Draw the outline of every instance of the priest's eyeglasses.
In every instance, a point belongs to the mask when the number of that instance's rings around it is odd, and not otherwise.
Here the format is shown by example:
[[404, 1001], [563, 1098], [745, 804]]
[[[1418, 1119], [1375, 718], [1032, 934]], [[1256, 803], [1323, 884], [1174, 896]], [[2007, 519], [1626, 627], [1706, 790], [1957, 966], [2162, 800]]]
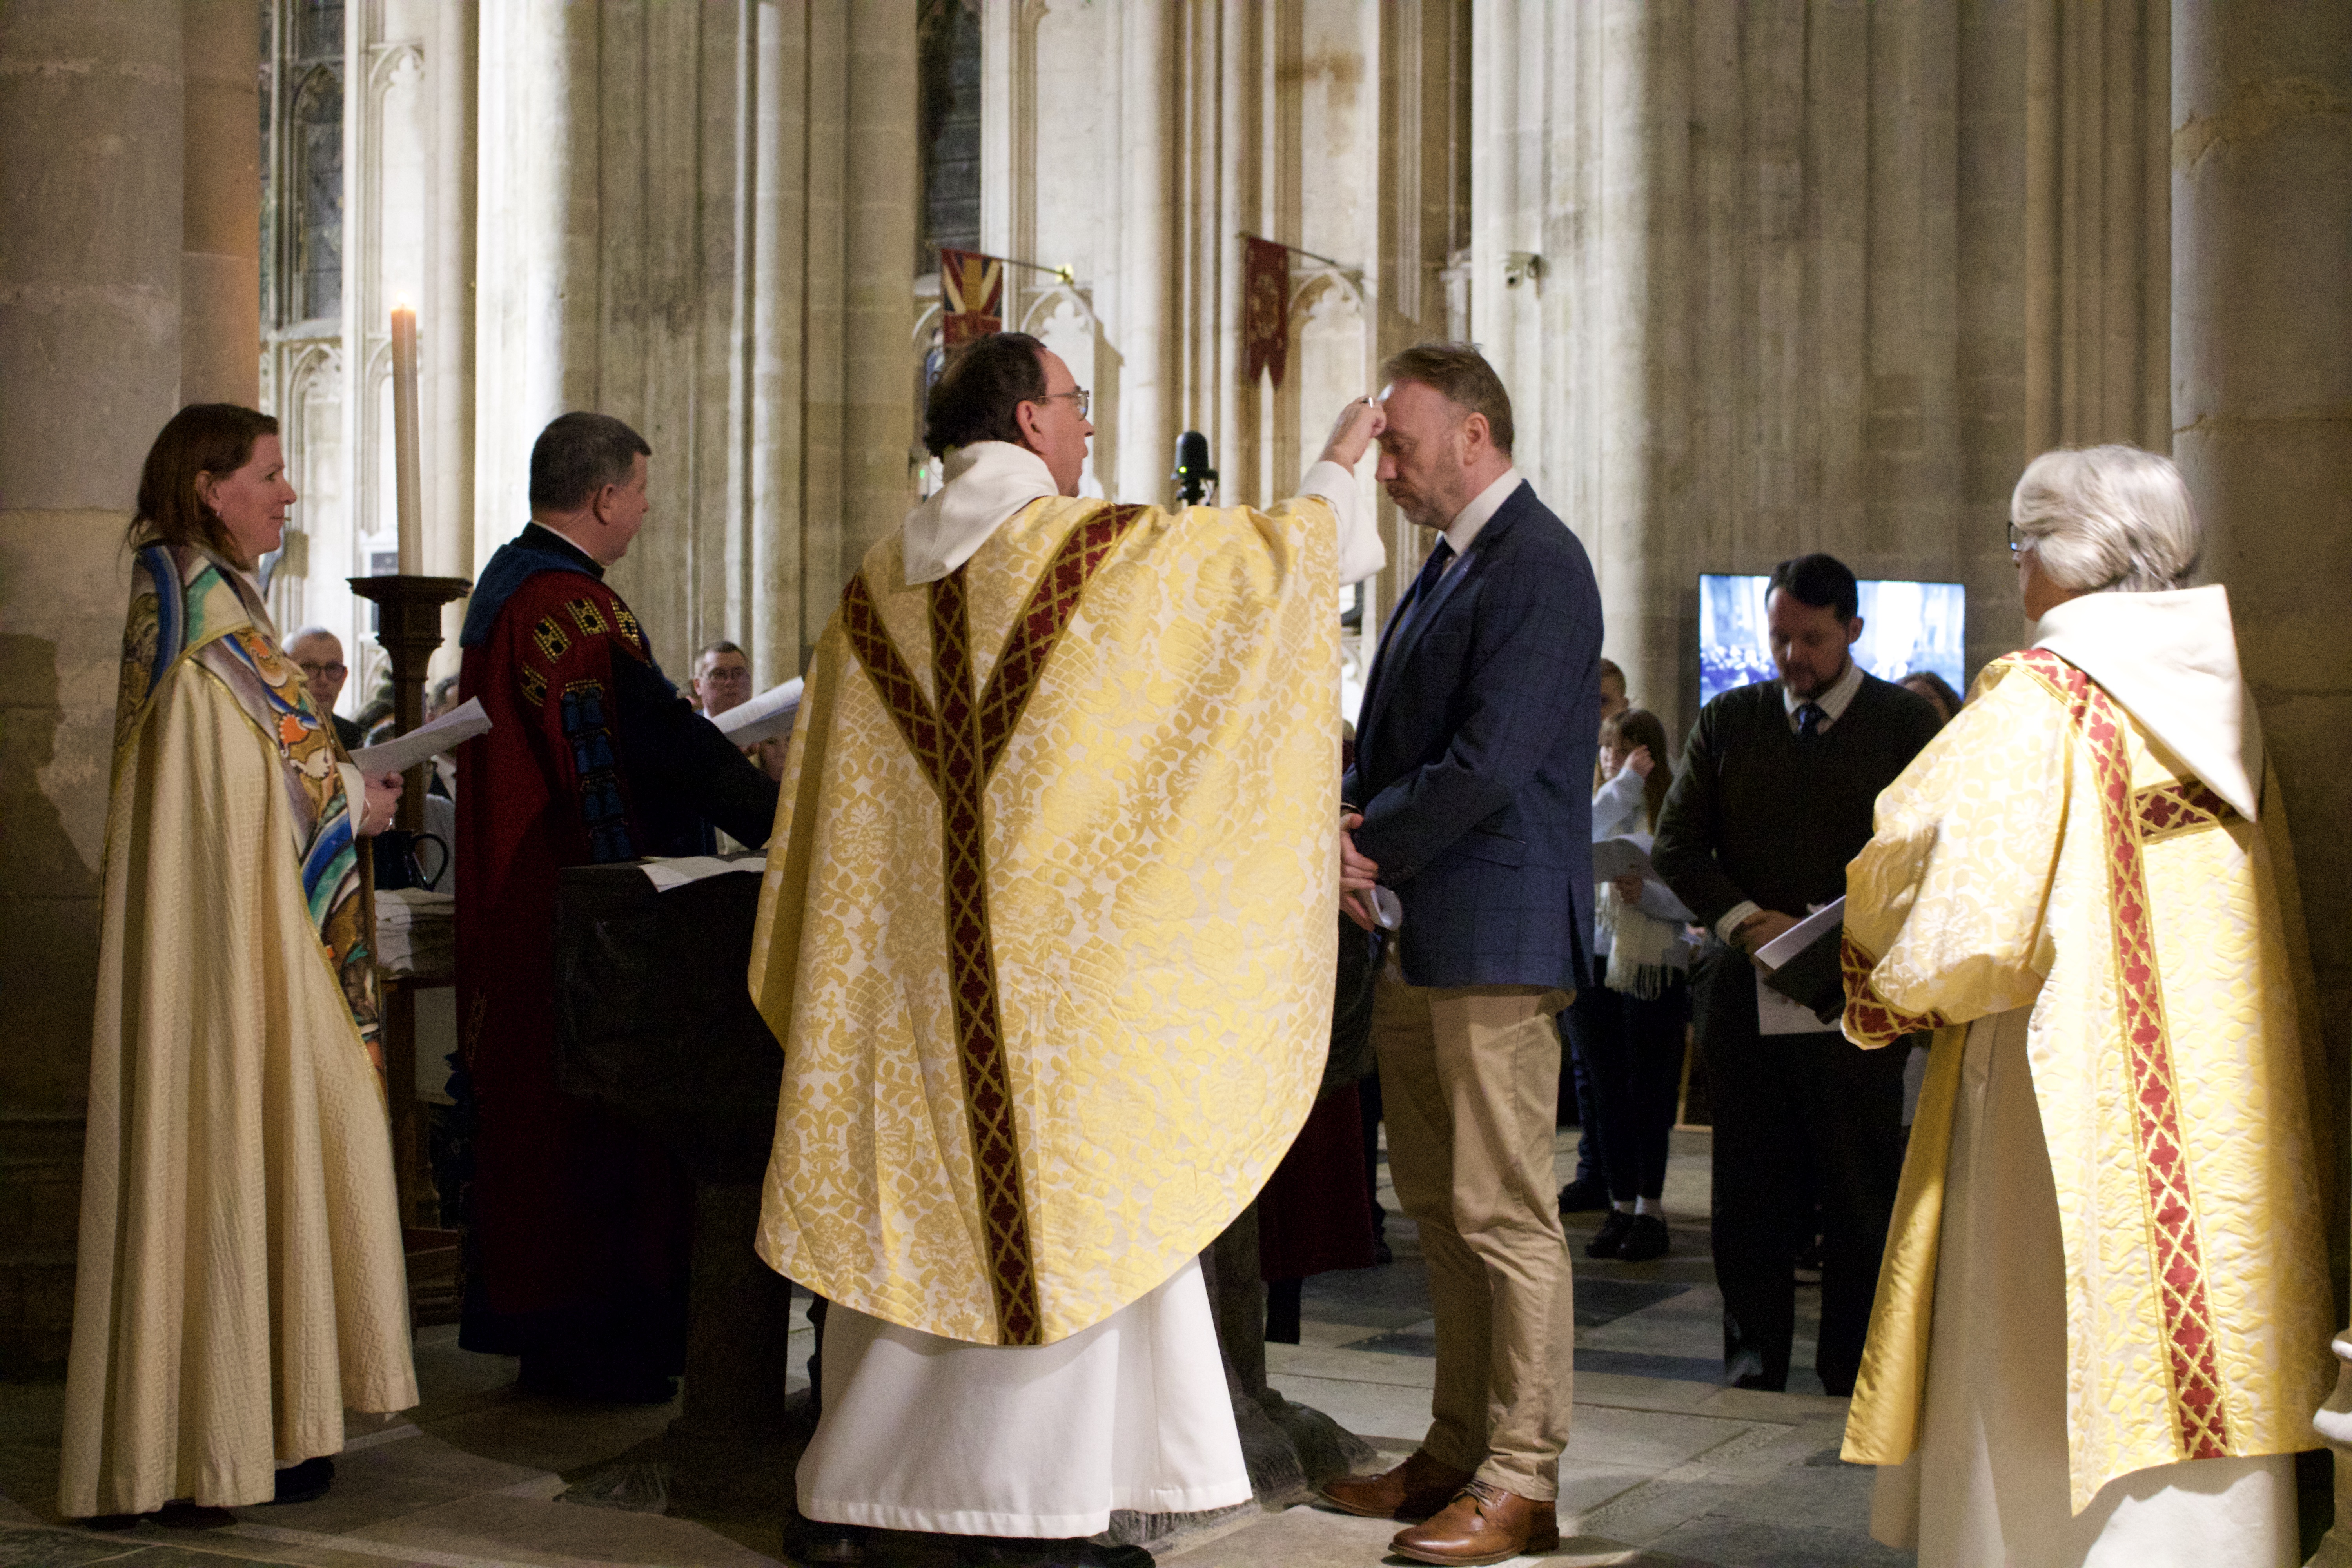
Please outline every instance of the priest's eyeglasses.
[[2024, 542], [2015, 523], [2011, 521], [2007, 524], [2007, 543], [2009, 551], [2013, 556], [2022, 548]]
[[1026, 401], [1041, 403], [1067, 398], [1076, 400], [1076, 413], [1082, 420], [1089, 416], [1091, 395], [1089, 389], [1077, 388], [1071, 391], [1048, 395]]

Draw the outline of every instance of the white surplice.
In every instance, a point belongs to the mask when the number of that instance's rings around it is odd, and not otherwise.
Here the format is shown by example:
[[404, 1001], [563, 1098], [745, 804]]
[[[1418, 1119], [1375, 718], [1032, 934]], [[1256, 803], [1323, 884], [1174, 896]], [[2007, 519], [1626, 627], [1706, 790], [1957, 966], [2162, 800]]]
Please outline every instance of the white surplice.
[[[822, 1415], [797, 1472], [798, 1506], [806, 1517], [823, 1521], [937, 1533], [1050, 1539], [1092, 1535], [1106, 1528], [1112, 1511], [1199, 1512], [1236, 1505], [1253, 1495], [1230, 1404], [1213, 1320], [1198, 1261], [1189, 1261], [1163, 1284], [1089, 1329], [1037, 1348], [978, 1345], [908, 1329], [834, 1304], [825, 1320]], [[1056, 493], [1042, 458], [1011, 443], [980, 442], [950, 454], [947, 485], [909, 513], [902, 535], [908, 581], [934, 581], [963, 564], [996, 529], [1034, 500]], [[1328, 500], [1337, 517], [1339, 575], [1343, 584], [1363, 580], [1385, 564], [1385, 551], [1359, 499], [1352, 475], [1334, 462], [1310, 467], [1299, 489]]]
[[1871, 1531], [1883, 1543], [1918, 1550], [1920, 1568], [2148, 1568], [2170, 1563], [2204, 1568], [2290, 1568], [2300, 1561], [2293, 1456], [2191, 1460], [2135, 1471], [2106, 1485], [2079, 1516], [2070, 1510], [2063, 1256], [2055, 1190], [2027, 1054], [2028, 1007], [1977, 1020], [1968, 1035], [1945, 1189], [1945, 1215], [1935, 1284], [1937, 1302], [1998, 1303], [1998, 1310], [1939, 1311], [1934, 1320], [1921, 1447], [1906, 1464], [1879, 1469]]
[[824, 1352], [824, 1414], [797, 1476], [801, 1512], [824, 1521], [939, 1533], [1065, 1539], [1100, 1532], [1115, 1509], [1160, 1513], [1201, 1512], [1248, 1501], [1253, 1493], [1230, 1405], [1218, 1342], [1199, 1263], [1190, 1261], [1167, 1283], [1090, 1329], [1045, 1347], [988, 1347], [935, 1337], [835, 1305], [827, 1315]]

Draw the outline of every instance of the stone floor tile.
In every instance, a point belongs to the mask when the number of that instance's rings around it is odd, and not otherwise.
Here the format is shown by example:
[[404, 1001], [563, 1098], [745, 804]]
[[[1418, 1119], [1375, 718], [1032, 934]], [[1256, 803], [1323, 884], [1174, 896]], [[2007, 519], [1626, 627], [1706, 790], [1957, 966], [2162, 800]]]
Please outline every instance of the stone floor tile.
[[343, 1534], [422, 1510], [487, 1492], [498, 1492], [539, 1481], [561, 1486], [561, 1479], [548, 1471], [494, 1459], [457, 1447], [439, 1436], [419, 1433], [399, 1440], [374, 1444], [337, 1457], [335, 1482], [324, 1497], [310, 1502], [241, 1510], [240, 1519], [316, 1534]]
[[457, 1500], [350, 1533], [352, 1541], [383, 1548], [407, 1548], [522, 1564], [658, 1564], [665, 1568], [766, 1568], [773, 1560], [695, 1521], [657, 1515], [488, 1495]]
[[1268, 1376], [1297, 1376], [1340, 1381], [1374, 1383], [1428, 1390], [1433, 1386], [1433, 1364], [1431, 1358], [1373, 1353], [1352, 1348], [1328, 1348], [1303, 1346], [1267, 1345]]
[[1284, 1374], [1269, 1376], [1269, 1384], [1288, 1398], [1325, 1413], [1344, 1428], [1379, 1446], [1385, 1440], [1416, 1445], [1430, 1426], [1431, 1409], [1429, 1387]]
[[1712, 1379], [1703, 1382], [1627, 1374], [1612, 1372], [1588, 1371], [1579, 1367], [1574, 1383], [1574, 1398], [1579, 1407], [1592, 1405], [1634, 1409], [1695, 1411], [1722, 1391], [1722, 1384]]
[[604, 1462], [665, 1430], [678, 1412], [675, 1402], [667, 1405], [614, 1406], [585, 1401], [512, 1394], [500, 1401], [424, 1425], [433, 1436], [472, 1455], [535, 1471], [574, 1472]]
[[1714, 1511], [1717, 1517], [1765, 1524], [1816, 1528], [1834, 1520], [1846, 1527], [1867, 1524], [1875, 1479], [1874, 1467], [1847, 1466], [1814, 1468], [1800, 1466], [1780, 1470], [1733, 1498]]
[[1849, 1530], [1801, 1524], [1766, 1524], [1745, 1521], [1710, 1517], [1696, 1520], [1652, 1542], [1653, 1548], [1725, 1568], [1912, 1568], [1916, 1555], [1881, 1546], [1859, 1528]]
[[1686, 1464], [1738, 1438], [1778, 1438], [1787, 1429], [1774, 1425], [1735, 1422], [1694, 1415], [1586, 1406], [1575, 1410], [1565, 1459], [1634, 1468], [1654, 1474]]

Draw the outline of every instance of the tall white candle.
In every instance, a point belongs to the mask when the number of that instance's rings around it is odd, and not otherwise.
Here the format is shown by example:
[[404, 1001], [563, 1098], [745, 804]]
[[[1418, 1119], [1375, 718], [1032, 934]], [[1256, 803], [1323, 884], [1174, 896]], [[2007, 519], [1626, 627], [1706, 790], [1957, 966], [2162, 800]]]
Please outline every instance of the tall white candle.
[[391, 326], [395, 496], [399, 572], [405, 576], [423, 573], [418, 422], [418, 366], [415, 310], [404, 303], [394, 308]]

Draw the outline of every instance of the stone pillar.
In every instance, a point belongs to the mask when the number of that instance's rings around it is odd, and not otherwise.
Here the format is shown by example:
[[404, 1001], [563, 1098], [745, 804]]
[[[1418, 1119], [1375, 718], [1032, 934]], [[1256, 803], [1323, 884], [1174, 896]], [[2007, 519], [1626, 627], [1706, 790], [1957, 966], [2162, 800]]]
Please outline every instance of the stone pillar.
[[[474, 525], [475, 321], [478, 13], [473, 5], [449, 5], [432, 9], [432, 32], [425, 41], [429, 208], [422, 305], [432, 326], [423, 353], [421, 455], [424, 484], [425, 574], [472, 578], [478, 567]], [[435, 658], [436, 672], [454, 671], [458, 661], [457, 637], [467, 605], [460, 599], [445, 609], [443, 647]]]
[[259, 256], [260, 153], [257, 61], [259, 50], [258, 8], [248, 0], [182, 0], [184, 103], [181, 401], [229, 402], [255, 407], [260, 396]]
[[[2352, 622], [2342, 613], [2342, 585], [2352, 579], [2352, 10], [2292, 0], [2175, 0], [2171, 9], [2172, 447], [2208, 529], [2207, 574], [2228, 587], [2243, 664], [2292, 829], [2326, 1058], [2328, 1105], [2346, 1103], [2352, 1016], [2352, 777], [2343, 766], [2344, 737], [2352, 731]], [[2352, 1563], [2352, 1458], [2337, 1456], [2336, 1521], [2315, 1562]], [[2336, 1289], [2344, 1290], [2341, 1117], [2321, 1140], [2336, 1150]]]
[[[79, 1155], [98, 938], [100, 879], [126, 573], [121, 542], [146, 447], [180, 402], [183, 370], [184, 178], [183, 10], [177, 0], [89, 6], [71, 0], [13, 0], [0, 10], [0, 200], [12, 238], [0, 251], [0, 1033], [13, 1045], [0, 1055], [0, 1364], [15, 1373], [62, 1364], [69, 1320]], [[251, 401], [257, 342], [247, 342], [243, 396]], [[234, 251], [227, 224], [204, 228]]]

